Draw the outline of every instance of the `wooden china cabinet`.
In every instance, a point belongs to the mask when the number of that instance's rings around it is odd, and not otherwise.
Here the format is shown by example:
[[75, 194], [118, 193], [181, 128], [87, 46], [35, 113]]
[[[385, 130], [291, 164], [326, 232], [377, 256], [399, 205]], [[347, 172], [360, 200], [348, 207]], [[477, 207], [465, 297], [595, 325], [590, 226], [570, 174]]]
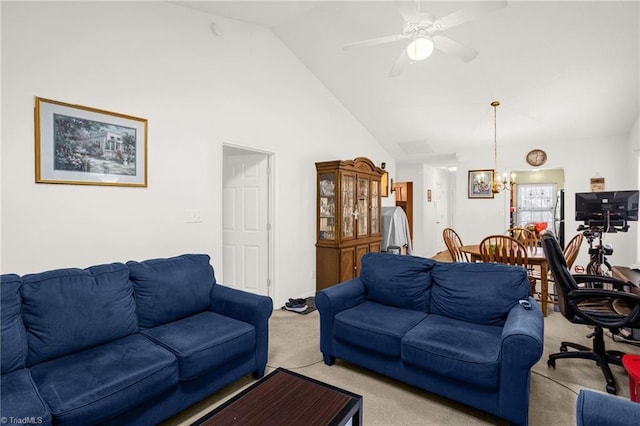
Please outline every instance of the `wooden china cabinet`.
[[384, 171], [367, 158], [359, 157], [353, 160], [320, 162], [316, 163], [317, 177], [317, 219], [316, 252], [316, 287], [317, 291], [358, 276], [361, 268], [361, 259], [364, 254], [371, 252], [379, 252], [381, 248], [381, 203], [380, 182]]

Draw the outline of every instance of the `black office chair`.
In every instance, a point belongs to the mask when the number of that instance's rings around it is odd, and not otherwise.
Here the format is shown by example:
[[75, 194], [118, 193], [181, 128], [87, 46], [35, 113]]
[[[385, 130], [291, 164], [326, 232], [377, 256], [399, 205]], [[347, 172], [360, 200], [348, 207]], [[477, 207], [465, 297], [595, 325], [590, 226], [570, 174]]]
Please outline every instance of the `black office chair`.
[[[608, 329], [614, 334], [619, 334], [620, 328], [640, 328], [640, 296], [625, 292], [624, 287], [631, 284], [609, 277], [593, 275], [572, 275], [567, 267], [562, 249], [551, 231], [543, 231], [542, 236], [543, 247], [549, 268], [555, 279], [559, 310], [570, 322], [594, 326], [593, 332], [586, 337], [593, 338], [593, 348], [570, 342], [561, 342], [560, 353], [550, 354], [547, 364], [555, 369], [556, 360], [563, 358], [578, 358], [591, 359], [599, 365], [605, 377], [607, 392], [613, 394], [617, 393], [616, 382], [608, 364], [622, 365], [621, 357], [625, 354], [619, 351], [606, 350], [603, 330]], [[612, 286], [613, 290], [604, 289]], [[577, 349], [569, 352], [568, 348]]]

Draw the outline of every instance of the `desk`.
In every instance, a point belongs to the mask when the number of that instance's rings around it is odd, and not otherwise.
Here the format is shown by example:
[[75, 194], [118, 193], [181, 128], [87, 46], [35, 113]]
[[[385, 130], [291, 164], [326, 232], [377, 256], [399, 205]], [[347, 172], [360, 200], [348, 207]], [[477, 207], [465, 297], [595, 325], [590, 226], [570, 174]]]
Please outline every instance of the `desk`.
[[[612, 277], [627, 283], [629, 284], [628, 291], [633, 294], [640, 296], [640, 271], [638, 270], [623, 266], [612, 266]], [[640, 329], [632, 329], [629, 328], [621, 330], [621, 334], [626, 337], [636, 341], [640, 340]]]
[[[533, 251], [529, 250], [527, 252], [529, 264], [541, 267], [540, 268], [541, 280], [541, 304], [542, 312], [545, 317], [547, 316], [548, 292], [548, 267], [546, 258], [543, 251], [542, 247], [539, 247]], [[464, 252], [469, 254], [472, 262], [480, 261], [481, 259], [479, 243], [475, 245], [466, 245], [461, 247], [460, 251]]]
[[640, 296], [640, 271], [628, 267], [620, 266], [612, 266], [612, 276], [617, 279], [631, 284], [629, 287], [630, 292]]

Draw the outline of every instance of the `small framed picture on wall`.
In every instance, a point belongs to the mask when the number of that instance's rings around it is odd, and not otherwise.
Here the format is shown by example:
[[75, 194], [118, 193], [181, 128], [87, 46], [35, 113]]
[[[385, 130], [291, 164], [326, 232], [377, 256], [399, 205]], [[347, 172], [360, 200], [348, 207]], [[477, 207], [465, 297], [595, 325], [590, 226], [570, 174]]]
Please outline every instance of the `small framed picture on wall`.
[[605, 178], [603, 177], [594, 177], [596, 178], [591, 178], [590, 182], [591, 186], [591, 192], [600, 192], [605, 191]]
[[491, 189], [491, 185], [493, 180], [493, 170], [486, 169], [484, 170], [469, 170], [468, 175], [468, 198], [491, 199], [495, 197]]

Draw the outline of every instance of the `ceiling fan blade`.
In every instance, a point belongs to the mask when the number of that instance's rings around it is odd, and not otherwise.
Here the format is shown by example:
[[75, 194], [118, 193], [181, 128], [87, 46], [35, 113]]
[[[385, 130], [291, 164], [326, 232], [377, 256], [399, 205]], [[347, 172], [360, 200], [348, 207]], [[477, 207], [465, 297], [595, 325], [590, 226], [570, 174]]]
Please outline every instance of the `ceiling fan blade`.
[[409, 64], [410, 60], [408, 56], [405, 48], [403, 48], [402, 52], [398, 58], [396, 62], [390, 71], [389, 77], [396, 77], [400, 75], [403, 71], [405, 67]]
[[393, 42], [407, 38], [401, 34], [385, 36], [371, 39], [354, 42], [343, 45], [342, 50], [348, 50], [352, 48], [358, 47], [373, 46], [386, 43]]
[[440, 35], [436, 35], [432, 37], [435, 48], [436, 48], [446, 53], [456, 57], [465, 62], [471, 62], [479, 54], [475, 49], [464, 46], [457, 42], [445, 36]]
[[471, 6], [452, 13], [436, 21], [436, 25], [438, 29], [443, 30], [448, 29], [473, 19], [479, 15], [506, 7], [507, 3], [506, 1], [492, 1], [488, 2], [480, 2]]
[[405, 22], [411, 22], [418, 21], [420, 16], [420, 0], [414, 0], [406, 1], [396, 0], [395, 2], [398, 9]]

